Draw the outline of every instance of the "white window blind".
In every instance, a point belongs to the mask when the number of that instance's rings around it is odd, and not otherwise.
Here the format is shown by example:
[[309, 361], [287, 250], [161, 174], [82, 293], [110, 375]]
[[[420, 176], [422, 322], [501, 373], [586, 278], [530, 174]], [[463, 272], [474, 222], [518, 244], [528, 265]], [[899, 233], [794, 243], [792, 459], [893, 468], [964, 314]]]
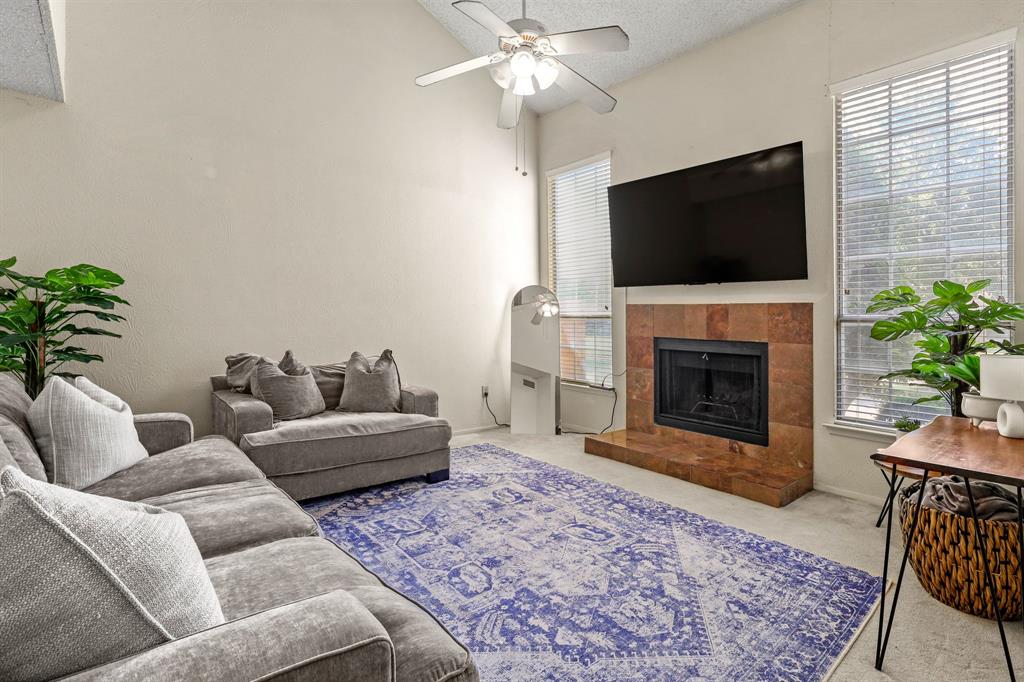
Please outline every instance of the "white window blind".
[[610, 181], [610, 158], [603, 159], [548, 176], [549, 287], [558, 295], [560, 310], [560, 357], [562, 380], [598, 386], [612, 371], [612, 339], [611, 306], [612, 280], [610, 250], [610, 234], [607, 192]]
[[902, 415], [926, 420], [949, 409], [943, 401], [912, 406], [913, 400], [932, 392], [899, 380], [878, 381], [879, 375], [908, 366], [915, 351], [910, 338], [894, 344], [870, 339], [871, 323], [885, 316], [865, 313], [874, 293], [903, 283], [914, 287], [921, 296], [931, 296], [931, 284], [940, 278], [963, 282], [992, 279], [986, 296], [1013, 298], [1013, 48], [1007, 44], [836, 95], [835, 116], [838, 321], [837, 420], [885, 425]]

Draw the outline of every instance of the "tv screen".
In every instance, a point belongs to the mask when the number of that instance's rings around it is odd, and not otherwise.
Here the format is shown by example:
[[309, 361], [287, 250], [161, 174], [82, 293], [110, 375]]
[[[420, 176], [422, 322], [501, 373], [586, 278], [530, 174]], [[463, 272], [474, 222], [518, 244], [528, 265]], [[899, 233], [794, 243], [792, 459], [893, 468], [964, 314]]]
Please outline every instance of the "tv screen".
[[614, 287], [807, 279], [807, 269], [802, 142], [795, 143], [608, 187]]

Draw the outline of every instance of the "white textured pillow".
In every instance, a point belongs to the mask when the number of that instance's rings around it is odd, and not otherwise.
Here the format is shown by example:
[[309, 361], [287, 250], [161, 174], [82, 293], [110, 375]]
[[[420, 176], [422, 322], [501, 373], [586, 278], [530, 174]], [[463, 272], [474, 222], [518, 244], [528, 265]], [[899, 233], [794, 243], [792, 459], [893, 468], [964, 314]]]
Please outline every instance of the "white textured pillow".
[[70, 490], [33, 479], [10, 465], [0, 472], [0, 564], [3, 568], [0, 593], [0, 680], [48, 680], [144, 650], [225, 622], [204, 562], [182, 516], [150, 505], [117, 500]]
[[29, 409], [27, 417], [41, 457], [51, 483], [80, 490], [136, 463], [149, 455], [138, 439], [131, 408], [115, 395], [104, 390], [83, 377], [76, 377], [73, 384], [59, 378], [50, 379]]

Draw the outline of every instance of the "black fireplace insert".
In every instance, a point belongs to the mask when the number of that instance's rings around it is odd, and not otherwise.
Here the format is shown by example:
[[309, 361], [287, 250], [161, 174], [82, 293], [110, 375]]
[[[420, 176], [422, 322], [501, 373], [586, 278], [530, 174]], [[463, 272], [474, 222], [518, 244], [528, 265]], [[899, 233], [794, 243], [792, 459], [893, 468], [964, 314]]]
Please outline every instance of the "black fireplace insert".
[[655, 337], [654, 342], [654, 422], [661, 425], [762, 445], [768, 445], [768, 343], [686, 339]]

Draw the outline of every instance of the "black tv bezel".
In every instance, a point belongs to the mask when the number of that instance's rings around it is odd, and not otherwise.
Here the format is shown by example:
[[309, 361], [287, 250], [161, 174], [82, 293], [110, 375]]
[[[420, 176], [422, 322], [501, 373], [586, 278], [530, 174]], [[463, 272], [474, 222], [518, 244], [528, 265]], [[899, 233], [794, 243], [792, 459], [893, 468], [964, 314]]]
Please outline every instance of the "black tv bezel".
[[610, 227], [611, 254], [612, 264], [613, 287], [620, 288], [659, 286], [696, 286], [712, 284], [805, 281], [809, 280], [809, 267], [807, 247], [807, 231], [806, 198], [806, 171], [804, 163], [803, 139], [782, 144], [735, 156], [718, 159], [617, 184], [608, 186], [609, 208], [611, 203], [611, 193], [613, 189], [645, 182], [657, 178], [678, 173], [683, 173], [709, 165], [737, 160], [763, 153], [793, 146], [799, 146], [801, 165], [801, 186], [803, 202], [803, 266], [800, 272], [800, 276], [763, 279], [735, 279], [721, 280], [696, 278], [674, 281], [646, 281], [618, 284], [615, 280], [614, 246], [615, 238], [614, 230]]

